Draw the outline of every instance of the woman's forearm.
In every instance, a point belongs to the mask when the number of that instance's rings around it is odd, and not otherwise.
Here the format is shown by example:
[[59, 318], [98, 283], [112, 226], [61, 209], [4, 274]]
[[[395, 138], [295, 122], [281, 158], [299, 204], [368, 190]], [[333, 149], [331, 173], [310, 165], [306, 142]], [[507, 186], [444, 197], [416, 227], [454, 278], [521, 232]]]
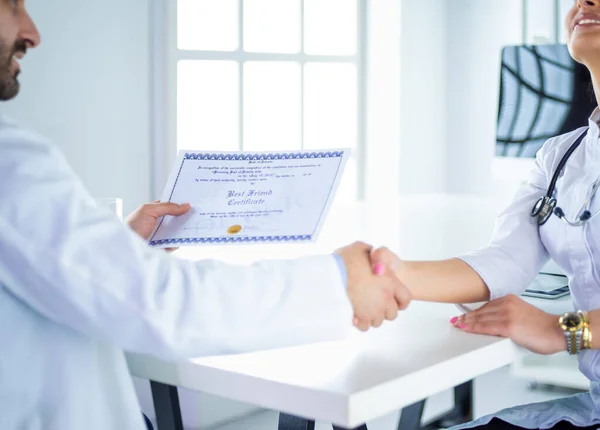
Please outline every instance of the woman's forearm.
[[476, 271], [463, 261], [457, 258], [448, 260], [415, 262], [403, 261], [398, 270], [398, 275], [413, 295], [414, 300], [451, 303], [471, 303], [489, 300], [490, 294], [486, 284]]

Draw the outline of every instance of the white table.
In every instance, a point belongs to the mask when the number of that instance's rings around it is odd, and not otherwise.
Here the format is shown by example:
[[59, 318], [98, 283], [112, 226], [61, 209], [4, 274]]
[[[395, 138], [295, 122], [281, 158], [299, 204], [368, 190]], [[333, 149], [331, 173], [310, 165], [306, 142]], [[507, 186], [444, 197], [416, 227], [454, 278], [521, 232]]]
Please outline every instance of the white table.
[[[128, 362], [132, 375], [152, 380], [160, 430], [182, 429], [175, 387], [188, 388], [287, 413], [280, 422], [280, 427], [310, 429], [312, 420], [328, 421], [341, 428], [356, 428], [375, 418], [402, 409], [403, 428], [418, 428], [424, 399], [437, 393], [467, 383], [460, 407], [468, 419], [470, 414], [470, 381], [476, 377], [514, 362], [521, 352], [510, 340], [462, 333], [449, 324], [448, 319], [460, 313], [454, 305], [415, 303], [394, 322], [367, 333], [356, 332], [347, 340], [239, 355], [200, 358], [178, 363], [163, 362], [147, 356], [129, 355]], [[370, 206], [332, 214], [319, 244], [312, 246], [288, 246], [284, 250], [271, 247], [247, 247], [232, 256], [232, 248], [203, 249], [207, 256], [245, 262], [260, 257], [303, 255], [308, 251], [330, 251], [340, 244], [359, 239], [385, 245], [409, 259], [443, 258], [462, 253], [484, 244], [489, 236], [497, 208], [494, 203], [461, 196], [414, 196], [384, 207]], [[569, 305], [568, 299], [554, 302], [540, 301], [556, 308], [558, 314]], [[187, 258], [197, 258], [202, 255], [188, 252]]]

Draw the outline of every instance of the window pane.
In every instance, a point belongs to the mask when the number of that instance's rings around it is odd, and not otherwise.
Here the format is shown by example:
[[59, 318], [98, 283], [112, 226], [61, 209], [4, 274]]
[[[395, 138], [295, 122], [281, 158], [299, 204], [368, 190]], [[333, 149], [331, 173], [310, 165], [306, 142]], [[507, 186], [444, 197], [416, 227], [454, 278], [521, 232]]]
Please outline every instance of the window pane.
[[307, 54], [336, 55], [354, 55], [357, 50], [357, 0], [304, 0], [304, 6], [305, 34], [304, 39], [305, 45], [304, 49]]
[[233, 51], [239, 48], [239, 5], [238, 0], [178, 0], [178, 48], [184, 50], [202, 50]]
[[305, 67], [304, 104], [304, 145], [305, 149], [355, 148], [357, 140], [357, 86], [356, 67], [351, 64], [329, 63], [307, 63]]
[[226, 61], [208, 61], [184, 60], [178, 62], [178, 75], [177, 128], [178, 141], [177, 145], [179, 149], [231, 151], [239, 149], [239, 67], [236, 62]]
[[296, 53], [300, 51], [301, 25], [301, 7], [300, 0], [244, 0], [244, 50], [251, 52], [290, 53]]
[[300, 64], [291, 62], [247, 62], [244, 67], [244, 150], [253, 151], [268, 151], [297, 150], [301, 149], [301, 104], [300, 100], [301, 88], [301, 81]]
[[574, 2], [573, 0], [560, 0], [559, 7], [560, 12], [559, 19], [559, 39], [560, 43], [566, 44], [568, 41], [568, 34], [565, 28], [564, 19], [567, 15], [572, 6], [573, 6]]

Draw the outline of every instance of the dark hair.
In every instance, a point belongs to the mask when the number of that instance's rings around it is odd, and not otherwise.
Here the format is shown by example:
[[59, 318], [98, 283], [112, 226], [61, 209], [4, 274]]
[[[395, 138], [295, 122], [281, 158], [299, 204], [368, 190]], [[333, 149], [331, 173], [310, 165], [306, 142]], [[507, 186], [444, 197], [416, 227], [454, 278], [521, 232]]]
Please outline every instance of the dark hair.
[[594, 83], [590, 82], [587, 91], [587, 93], [589, 97], [592, 102], [596, 101], [595, 91], [594, 90], [593, 84]]
[[583, 84], [587, 86], [586, 94], [591, 102], [595, 103], [596, 101], [595, 93], [591, 74], [587, 67], [575, 61], [575, 86], [579, 83]]

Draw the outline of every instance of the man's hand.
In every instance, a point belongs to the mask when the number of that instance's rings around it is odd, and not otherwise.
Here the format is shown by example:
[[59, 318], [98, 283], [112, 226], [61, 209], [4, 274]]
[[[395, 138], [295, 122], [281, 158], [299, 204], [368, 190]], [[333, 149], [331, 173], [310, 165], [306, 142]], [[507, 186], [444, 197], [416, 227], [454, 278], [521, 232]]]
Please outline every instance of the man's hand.
[[466, 332], [480, 334], [491, 335], [509, 338], [519, 345], [535, 353], [550, 355], [567, 349], [564, 335], [558, 324], [559, 317], [545, 312], [516, 296], [507, 296], [487, 303], [477, 310], [452, 319], [451, 323]]
[[393, 321], [396, 317], [399, 309], [406, 309], [411, 299], [410, 292], [391, 271], [387, 271], [378, 265], [376, 270], [377, 274], [373, 273], [374, 269], [371, 260], [371, 247], [363, 243], [358, 242], [340, 249], [336, 253], [341, 256], [347, 269], [348, 281], [348, 295], [353, 306], [355, 318], [355, 325], [362, 331], [366, 331], [370, 327], [379, 327], [385, 319]]
[[160, 203], [158, 200], [152, 203], [143, 205], [127, 217], [127, 222], [131, 229], [144, 239], [147, 240], [155, 229], [158, 219], [166, 215], [177, 216], [183, 215], [189, 211], [190, 207], [188, 203], [179, 205], [174, 203]]

